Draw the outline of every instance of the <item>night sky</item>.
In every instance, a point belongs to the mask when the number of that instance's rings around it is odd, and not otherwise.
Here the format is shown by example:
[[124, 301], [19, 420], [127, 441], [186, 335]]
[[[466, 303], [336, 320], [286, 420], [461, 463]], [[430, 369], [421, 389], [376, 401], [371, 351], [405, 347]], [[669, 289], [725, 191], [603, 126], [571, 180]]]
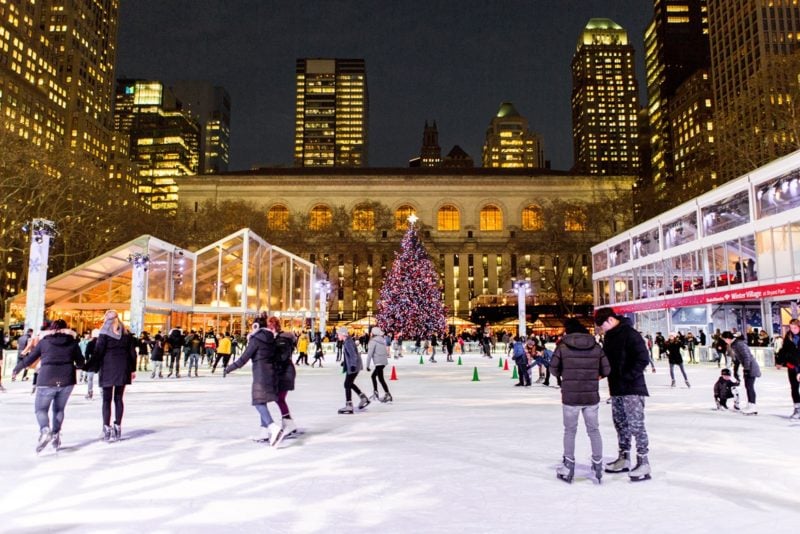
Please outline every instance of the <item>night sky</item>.
[[404, 167], [419, 151], [425, 119], [437, 121], [443, 156], [456, 143], [467, 151], [479, 165], [486, 128], [502, 101], [511, 101], [544, 140], [545, 159], [551, 160], [553, 169], [568, 170], [572, 164], [570, 63], [581, 31], [591, 17], [610, 18], [626, 29], [635, 48], [640, 91], [644, 95], [643, 32], [652, 15], [652, 2], [645, 0], [361, 0], [122, 0], [119, 27], [117, 77], [142, 78], [166, 81], [182, 79], [206, 80], [226, 88], [232, 99], [231, 170], [245, 170], [255, 166], [291, 165], [294, 127], [294, 72], [297, 57], [365, 58], [370, 100], [369, 164], [373, 167]]

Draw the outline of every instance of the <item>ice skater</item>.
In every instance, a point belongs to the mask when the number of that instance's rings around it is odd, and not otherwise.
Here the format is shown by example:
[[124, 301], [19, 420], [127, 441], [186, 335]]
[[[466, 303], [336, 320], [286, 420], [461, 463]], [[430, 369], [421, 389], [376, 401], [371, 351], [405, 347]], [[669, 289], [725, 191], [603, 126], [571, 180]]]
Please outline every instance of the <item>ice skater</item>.
[[671, 387], [675, 387], [676, 383], [675, 381], [674, 368], [676, 365], [682, 373], [687, 388], [691, 388], [684, 366], [684, 364], [681, 352], [682, 344], [674, 333], [670, 333], [666, 344], [670, 373], [671, 383]]
[[740, 381], [732, 379], [730, 370], [725, 368], [720, 371], [720, 376], [715, 384], [713, 389], [716, 407], [717, 410], [723, 409], [728, 410], [729, 408], [727, 404], [728, 399], [734, 399], [733, 410], [739, 410], [739, 397], [736, 387], [740, 385]]
[[158, 379], [163, 379], [163, 374], [164, 344], [165, 342], [163, 337], [159, 331], [153, 338], [150, 357], [153, 367], [151, 375], [151, 379], [160, 378]]
[[724, 331], [721, 336], [723, 340], [727, 343], [731, 351], [731, 355], [734, 362], [739, 364], [743, 370], [743, 377], [748, 404], [741, 412], [747, 415], [757, 415], [755, 384], [755, 380], [761, 376], [760, 368], [745, 341], [740, 338], [735, 338], [734, 334], [729, 331]]
[[796, 319], [792, 319], [789, 324], [789, 328], [776, 355], [776, 367], [779, 371], [783, 366], [787, 369], [787, 373], [791, 396], [794, 407], [794, 412], [790, 415], [790, 419], [800, 419], [800, 385], [798, 381], [800, 378], [800, 320]]
[[315, 334], [314, 347], [314, 359], [310, 367], [315, 367], [318, 363], [320, 368], [324, 367], [323, 366], [324, 356], [324, 352], [320, 333]]
[[222, 338], [220, 341], [212, 367], [211, 373], [214, 373], [221, 359], [224, 368], [228, 366], [230, 361], [232, 350], [232, 341], [230, 332], [225, 332]]
[[[376, 365], [371, 377], [373, 388], [373, 394], [370, 400], [379, 400], [384, 403], [393, 401], [384, 377], [384, 371], [389, 359], [389, 350], [386, 345], [386, 342], [383, 331], [376, 326], [371, 329], [371, 337], [368, 344], [366, 368], [368, 372], [372, 364]], [[380, 398], [378, 394], [378, 380], [385, 393], [384, 397]]]
[[[135, 377], [137, 359], [136, 348], [137, 342], [131, 333], [126, 329], [115, 310], [110, 310], [105, 313], [104, 319], [92, 357], [98, 359], [96, 364], [99, 369], [99, 384], [102, 389], [102, 408], [103, 430], [102, 437], [105, 442], [117, 441], [123, 438], [121, 427], [124, 411], [124, 395], [126, 386], [131, 384]], [[113, 425], [111, 419], [112, 401], [114, 405], [114, 416]]]
[[340, 327], [336, 330], [339, 341], [341, 341], [343, 346], [343, 360], [342, 364], [346, 374], [344, 385], [346, 400], [346, 405], [338, 410], [338, 414], [354, 414], [352, 402], [352, 392], [355, 391], [360, 397], [359, 409], [363, 409], [370, 404], [370, 400], [358, 387], [354, 382], [358, 374], [363, 368], [361, 357], [355, 344], [346, 327]]
[[524, 344], [520, 338], [516, 336], [512, 344], [512, 349], [513, 359], [517, 367], [518, 375], [518, 383], [514, 385], [517, 387], [531, 387], [531, 378], [528, 369], [528, 356]]

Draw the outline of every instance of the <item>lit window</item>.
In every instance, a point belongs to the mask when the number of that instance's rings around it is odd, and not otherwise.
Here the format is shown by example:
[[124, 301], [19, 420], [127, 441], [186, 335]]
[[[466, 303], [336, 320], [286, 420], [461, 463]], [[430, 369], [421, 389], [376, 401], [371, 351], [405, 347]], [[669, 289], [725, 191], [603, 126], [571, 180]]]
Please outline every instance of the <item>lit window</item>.
[[570, 232], [574, 232], [585, 231], [586, 227], [587, 217], [584, 209], [578, 208], [567, 208], [565, 212], [564, 227], [565, 231]]
[[328, 206], [320, 205], [313, 207], [310, 214], [309, 229], [314, 230], [322, 230], [330, 226], [332, 219], [332, 212]]
[[480, 216], [480, 231], [501, 231], [503, 226], [502, 215], [502, 211], [497, 206], [489, 205], [481, 209]]
[[395, 212], [395, 230], [406, 230], [408, 222], [407, 218], [416, 212], [413, 207], [409, 205], [403, 205], [398, 208]]
[[282, 205], [275, 205], [269, 209], [267, 217], [267, 225], [269, 230], [288, 230], [289, 216], [289, 212], [288, 208]]
[[446, 205], [439, 208], [437, 215], [437, 229], [440, 231], [456, 231], [460, 230], [460, 214], [457, 208], [451, 205]]
[[353, 212], [352, 226], [353, 230], [360, 231], [370, 231], [375, 229], [375, 214], [373, 209], [369, 207], [356, 207]]
[[543, 222], [543, 215], [542, 208], [537, 205], [530, 205], [523, 209], [522, 216], [522, 230], [538, 231], [542, 230], [544, 225]]

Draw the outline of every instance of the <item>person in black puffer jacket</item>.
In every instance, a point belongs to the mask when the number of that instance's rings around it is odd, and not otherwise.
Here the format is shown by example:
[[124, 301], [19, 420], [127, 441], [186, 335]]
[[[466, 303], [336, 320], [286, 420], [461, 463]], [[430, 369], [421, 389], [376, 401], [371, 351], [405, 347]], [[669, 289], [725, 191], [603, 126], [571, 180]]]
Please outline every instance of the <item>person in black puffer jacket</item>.
[[[110, 310], [105, 313], [104, 321], [99, 334], [92, 358], [97, 360], [96, 364], [99, 369], [99, 383], [103, 392], [102, 412], [103, 424], [103, 440], [108, 441], [116, 441], [121, 439], [121, 426], [124, 409], [123, 397], [126, 385], [130, 385], [135, 376], [137, 357], [137, 341], [121, 322], [116, 311]], [[111, 406], [113, 398], [115, 419], [111, 426]]]
[[[59, 449], [61, 442], [61, 429], [65, 414], [65, 408], [76, 381], [76, 368], [83, 368], [84, 358], [79, 347], [76, 333], [68, 329], [66, 322], [60, 319], [52, 322], [49, 330], [40, 333], [40, 340], [30, 353], [18, 362], [11, 377], [15, 377], [19, 371], [32, 365], [41, 358], [41, 365], [37, 381], [35, 404], [35, 411], [40, 430], [39, 440], [36, 449], [37, 453], [42, 451], [52, 440], [54, 448]], [[52, 406], [52, 427], [48, 414]]]
[[559, 467], [559, 477], [571, 482], [574, 473], [575, 443], [579, 415], [583, 415], [584, 422], [590, 439], [592, 452], [592, 468], [599, 483], [603, 473], [602, 459], [602, 440], [599, 428], [599, 380], [608, 375], [610, 371], [608, 359], [595, 339], [577, 319], [568, 319], [565, 323], [565, 334], [554, 351], [550, 366], [550, 370], [553, 375], [561, 378], [562, 407], [564, 426], [564, 445], [563, 465]]
[[798, 379], [800, 376], [800, 320], [796, 319], [792, 319], [789, 324], [789, 329], [784, 338], [781, 348], [776, 355], [776, 368], [786, 367], [792, 400], [794, 405], [794, 410], [789, 419], [800, 419], [800, 385]]

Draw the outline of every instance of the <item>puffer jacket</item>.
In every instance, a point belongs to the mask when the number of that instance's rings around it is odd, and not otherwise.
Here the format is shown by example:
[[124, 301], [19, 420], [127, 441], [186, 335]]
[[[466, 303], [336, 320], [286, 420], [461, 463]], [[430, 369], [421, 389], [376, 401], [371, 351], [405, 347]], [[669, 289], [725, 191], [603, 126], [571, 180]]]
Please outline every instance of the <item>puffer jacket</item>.
[[550, 366], [550, 372], [557, 377], [561, 377], [561, 387], [562, 403], [566, 405], [577, 406], [597, 405], [600, 401], [599, 390], [599, 379], [608, 375], [610, 371], [610, 364], [604, 352], [593, 336], [587, 333], [571, 333], [564, 336], [554, 351]]
[[785, 366], [790, 369], [800, 370], [800, 338], [796, 344], [791, 331], [785, 335], [781, 349], [777, 352], [775, 362], [776, 364]]
[[356, 374], [363, 369], [363, 363], [353, 338], [349, 336], [345, 339], [343, 348], [344, 356], [342, 364], [347, 374]]
[[[276, 387], [278, 392], [285, 391], [291, 391], [295, 389], [296, 371], [291, 354], [284, 364], [278, 363], [274, 363], [273, 368], [276, 375]], [[297, 342], [296, 336], [291, 332], [280, 332], [279, 337], [285, 337], [290, 340], [293, 347]], [[300, 337], [308, 337], [304, 335]]]
[[757, 378], [761, 376], [760, 366], [753, 356], [747, 344], [743, 340], [737, 339], [730, 346], [733, 359], [739, 362], [745, 374]]
[[368, 354], [366, 367], [370, 368], [373, 362], [375, 366], [382, 365], [388, 365], [389, 357], [389, 352], [384, 336], [373, 336], [368, 343]]
[[106, 334], [100, 334], [91, 358], [98, 360], [99, 376], [99, 385], [103, 387], [120, 386], [131, 384], [132, 373], [136, 370], [137, 355], [136, 350], [138, 343], [129, 332], [124, 332], [118, 340]]
[[16, 374], [21, 370], [34, 364], [37, 360], [41, 360], [41, 365], [38, 372], [37, 386], [45, 386], [54, 387], [76, 385], [76, 368], [84, 368], [84, 359], [73, 331], [69, 330], [58, 330], [56, 331], [46, 331], [40, 334], [42, 336], [31, 352], [18, 362], [13, 371]]
[[228, 366], [225, 370], [226, 374], [240, 368], [252, 360], [253, 369], [252, 374], [252, 405], [258, 405], [277, 401], [277, 395], [276, 378], [273, 367], [273, 358], [275, 350], [274, 334], [265, 328], [261, 328], [250, 336], [245, 350], [242, 356]]
[[644, 376], [644, 371], [649, 365], [649, 353], [643, 338], [632, 326], [630, 320], [626, 318], [622, 318], [617, 326], [605, 333], [603, 349], [608, 359], [611, 369], [608, 380], [610, 395], [615, 396], [634, 395], [649, 396]]

